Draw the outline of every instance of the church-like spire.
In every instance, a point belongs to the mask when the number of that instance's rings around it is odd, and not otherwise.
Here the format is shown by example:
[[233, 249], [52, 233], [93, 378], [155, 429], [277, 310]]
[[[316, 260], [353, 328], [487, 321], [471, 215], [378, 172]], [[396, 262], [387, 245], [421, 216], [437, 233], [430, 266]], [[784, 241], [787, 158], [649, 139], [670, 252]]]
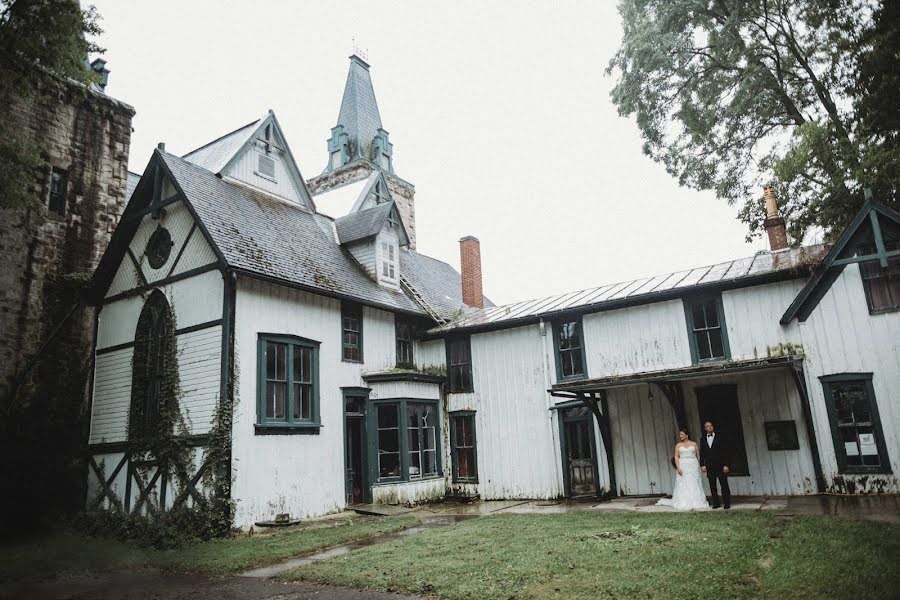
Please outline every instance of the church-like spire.
[[383, 129], [369, 70], [371, 66], [356, 53], [350, 56], [350, 66], [341, 104], [337, 125], [332, 128], [331, 137], [328, 141], [329, 160], [326, 171], [332, 171], [354, 160], [362, 158], [373, 162], [387, 172], [393, 172], [392, 157], [392, 145], [388, 139], [388, 132]]

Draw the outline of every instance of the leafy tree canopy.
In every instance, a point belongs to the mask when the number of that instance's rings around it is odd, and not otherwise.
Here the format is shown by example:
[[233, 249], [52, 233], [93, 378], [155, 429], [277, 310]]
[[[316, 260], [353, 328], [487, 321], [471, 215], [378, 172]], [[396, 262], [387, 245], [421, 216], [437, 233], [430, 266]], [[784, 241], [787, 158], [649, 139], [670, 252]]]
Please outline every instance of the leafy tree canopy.
[[864, 201], [864, 188], [870, 188], [878, 200], [897, 207], [900, 172], [900, 117], [896, 95], [900, 85], [897, 3], [868, 0], [620, 0], [619, 9], [623, 21], [624, 39], [606, 71], [619, 77], [611, 96], [621, 115], [635, 116], [644, 140], [644, 152], [664, 166], [682, 185], [714, 192], [730, 203], [742, 201], [741, 219], [749, 226], [748, 238], [760, 233], [764, 216], [761, 187], [773, 183], [794, 240], [800, 241], [811, 227], [835, 232], [847, 224]]
[[93, 6], [82, 10], [77, 0], [0, 0], [0, 208], [35, 208], [41, 204], [30, 189], [44, 164], [39, 140], [33, 140], [13, 109], [16, 102], [40, 102], [53, 96], [62, 77], [86, 84], [96, 80], [86, 61], [88, 54], [103, 51], [90, 40], [102, 32], [98, 25], [99, 15]]

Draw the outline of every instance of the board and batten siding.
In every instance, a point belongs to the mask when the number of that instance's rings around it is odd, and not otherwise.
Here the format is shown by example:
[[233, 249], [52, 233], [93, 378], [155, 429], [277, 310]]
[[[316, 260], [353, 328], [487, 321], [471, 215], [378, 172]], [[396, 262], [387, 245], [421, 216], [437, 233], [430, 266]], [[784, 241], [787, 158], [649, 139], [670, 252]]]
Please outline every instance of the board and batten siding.
[[448, 394], [448, 411], [475, 410], [479, 491], [483, 499], [554, 498], [563, 494], [558, 433], [558, 426], [550, 408], [550, 398], [546, 391], [549, 386], [544, 349], [545, 339], [538, 324], [471, 336], [474, 393], [468, 394]]
[[[804, 364], [826, 486], [829, 491], [866, 493], [877, 492], [900, 492], [900, 483], [896, 474], [900, 466], [900, 311], [870, 315], [858, 265], [848, 265], [805, 322], [798, 325], [806, 354]], [[819, 377], [842, 373], [873, 373], [872, 381], [890, 463], [894, 474], [852, 475], [839, 473], [823, 389]], [[846, 481], [853, 481], [853, 491], [848, 488]]]
[[[284, 512], [297, 519], [337, 512], [345, 507], [345, 482], [342, 387], [364, 387], [361, 373], [389, 368], [395, 365], [394, 318], [392, 313], [365, 307], [363, 314], [363, 363], [342, 362], [341, 304], [338, 300], [245, 278], [238, 278], [235, 317], [235, 357], [238, 383], [232, 438], [233, 497], [236, 502], [235, 526], [244, 527]], [[319, 357], [319, 396], [321, 424], [318, 434], [276, 435], [256, 435], [255, 428], [257, 417], [257, 349], [259, 333], [293, 335], [320, 342]]]
[[377, 277], [376, 270], [376, 256], [374, 239], [361, 240], [362, 241], [347, 245], [347, 248], [360, 265], [373, 277]]
[[416, 342], [414, 353], [415, 363], [421, 368], [437, 367], [438, 368], [446, 368], [446, 351], [444, 339], [433, 340]]
[[[256, 148], [250, 148], [242, 154], [240, 158], [223, 174], [224, 177], [231, 178], [298, 204], [303, 204], [298, 189], [298, 183], [293, 180], [285, 165], [285, 161], [289, 160], [283, 153], [278, 151], [270, 152], [268, 155]], [[275, 178], [265, 177], [259, 173], [259, 161], [261, 156], [267, 156], [275, 162]]]
[[801, 332], [795, 321], [785, 327], [778, 322], [780, 318], [791, 304], [804, 284], [805, 280], [790, 280], [777, 283], [727, 290], [722, 293], [722, 299], [731, 355], [732, 359], [750, 359], [794, 353], [803, 353], [797, 345], [802, 346]]

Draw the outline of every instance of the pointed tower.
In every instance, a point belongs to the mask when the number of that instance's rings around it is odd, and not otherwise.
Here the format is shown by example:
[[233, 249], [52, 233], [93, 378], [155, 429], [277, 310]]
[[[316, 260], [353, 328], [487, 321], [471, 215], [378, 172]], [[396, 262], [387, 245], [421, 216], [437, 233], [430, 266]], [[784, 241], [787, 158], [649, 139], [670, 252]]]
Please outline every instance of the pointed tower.
[[344, 185], [368, 178], [374, 170], [382, 170], [409, 236], [411, 248], [415, 248], [415, 236], [414, 185], [395, 175], [393, 160], [393, 145], [390, 141], [388, 132], [383, 128], [370, 74], [370, 65], [356, 53], [350, 56], [350, 66], [344, 90], [337, 123], [331, 130], [331, 136], [327, 141], [328, 161], [323, 173], [307, 182], [310, 191], [314, 196]]

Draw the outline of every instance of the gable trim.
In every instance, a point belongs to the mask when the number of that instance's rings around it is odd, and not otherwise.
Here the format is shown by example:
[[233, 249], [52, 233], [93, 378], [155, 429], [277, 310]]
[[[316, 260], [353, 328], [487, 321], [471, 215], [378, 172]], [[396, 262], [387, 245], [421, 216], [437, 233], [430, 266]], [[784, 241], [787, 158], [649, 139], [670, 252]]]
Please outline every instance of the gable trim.
[[[804, 323], [847, 265], [878, 259], [883, 267], [887, 267], [887, 259], [896, 256], [900, 256], [900, 250], [887, 252], [883, 239], [879, 215], [900, 225], [900, 214], [875, 200], [869, 200], [863, 206], [822, 261], [820, 266], [795, 298], [779, 321], [783, 325], [787, 325], [795, 318]], [[876, 254], [839, 258], [862, 225], [868, 220], [872, 228], [876, 246]]]

